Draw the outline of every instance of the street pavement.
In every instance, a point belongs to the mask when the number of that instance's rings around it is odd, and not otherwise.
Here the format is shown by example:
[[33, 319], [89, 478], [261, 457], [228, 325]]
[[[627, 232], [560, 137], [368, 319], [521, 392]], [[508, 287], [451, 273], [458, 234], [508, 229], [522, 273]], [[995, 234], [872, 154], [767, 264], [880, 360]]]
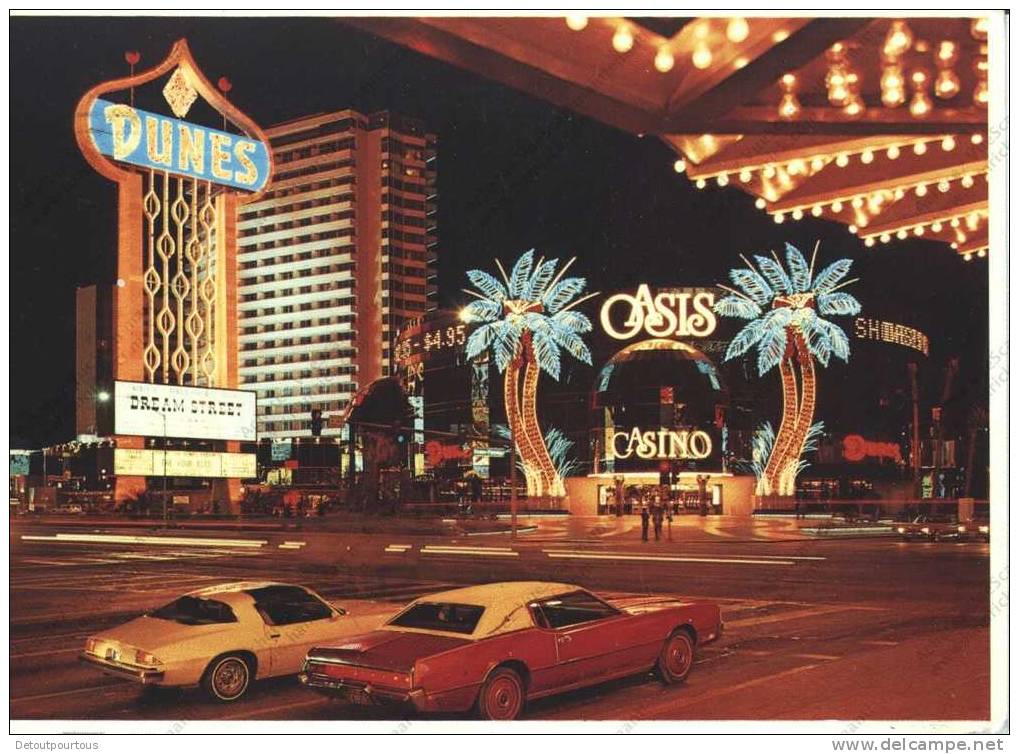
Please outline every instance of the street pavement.
[[674, 719], [946, 719], [985, 720], [989, 715], [988, 546], [980, 543], [905, 543], [889, 538], [820, 539], [789, 531], [804, 524], [786, 519], [755, 526], [733, 521], [705, 522], [674, 525], [672, 540], [643, 542], [628, 521], [550, 522], [514, 539], [504, 535], [450, 538], [237, 529], [165, 532], [120, 528], [105, 522], [90, 528], [17, 521], [11, 531], [10, 713], [14, 719], [165, 719], [169, 731], [197, 719], [417, 719], [410, 710], [383, 707], [361, 708], [317, 697], [290, 678], [257, 683], [245, 700], [227, 706], [209, 702], [196, 690], [145, 690], [78, 665], [76, 656], [87, 634], [116, 624], [189, 590], [225, 581], [264, 578], [304, 583], [348, 610], [396, 609], [417, 596], [460, 584], [522, 578], [575, 582], [608, 596], [667, 595], [717, 600], [722, 608], [727, 630], [722, 640], [702, 648], [690, 679], [682, 687], [664, 687], [647, 674], [535, 702], [524, 713], [530, 719]]

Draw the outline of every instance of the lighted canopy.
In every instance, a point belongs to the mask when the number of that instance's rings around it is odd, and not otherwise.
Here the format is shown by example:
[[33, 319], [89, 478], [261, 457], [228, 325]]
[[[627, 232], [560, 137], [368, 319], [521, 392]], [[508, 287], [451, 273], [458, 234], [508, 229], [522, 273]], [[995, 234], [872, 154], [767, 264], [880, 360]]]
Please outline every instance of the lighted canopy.
[[635, 134], [659, 136], [677, 152], [676, 168], [699, 186], [732, 186], [756, 196], [758, 206], [782, 223], [810, 216], [839, 221], [873, 247], [915, 235], [949, 244], [966, 258], [987, 254], [987, 211], [988, 129], [988, 39], [986, 18], [947, 17], [909, 18], [785, 18], [457, 17], [357, 18], [346, 22]]

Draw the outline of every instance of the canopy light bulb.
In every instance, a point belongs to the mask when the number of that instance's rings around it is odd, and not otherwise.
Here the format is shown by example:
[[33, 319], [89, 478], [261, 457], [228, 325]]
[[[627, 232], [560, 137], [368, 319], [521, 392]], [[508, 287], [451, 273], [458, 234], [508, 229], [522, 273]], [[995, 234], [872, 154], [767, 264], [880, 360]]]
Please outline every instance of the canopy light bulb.
[[854, 234], [858, 232], [858, 227], [854, 224], [849, 224], [848, 227], [849, 232]]
[[634, 44], [634, 38], [632, 33], [628, 27], [624, 25], [619, 27], [614, 34], [612, 38], [612, 44], [614, 49], [620, 53], [626, 53], [630, 51]]
[[971, 137], [971, 144], [978, 145], [982, 143], [984, 139], [983, 135], [979, 133], [974, 133]]
[[987, 107], [989, 98], [989, 93], [987, 81], [981, 79], [978, 82], [974, 90], [973, 98], [974, 104], [980, 107]]
[[815, 217], [820, 217], [822, 213], [823, 209], [822, 209], [821, 205], [814, 205], [811, 210], [811, 214]]
[[903, 240], [907, 238], [908, 234], [905, 229], [901, 229], [897, 231], [896, 236], [899, 240]]
[[696, 186], [698, 189], [702, 189], [706, 187], [706, 180], [702, 178], [696, 180]]
[[672, 69], [674, 65], [674, 57], [672, 53], [665, 45], [659, 48], [654, 60], [654, 64], [657, 70], [662, 73], [666, 73]]
[[963, 176], [960, 182], [963, 187], [967, 188], [971, 188], [974, 184], [974, 180], [972, 176], [968, 174]]
[[803, 217], [803, 213], [802, 209], [797, 208], [791, 213], [794, 220], [801, 220]]
[[882, 233], [884, 234], [881, 234], [880, 239], [882, 243], [887, 243], [889, 242], [891, 238], [890, 234], [886, 233]]
[[674, 163], [673, 168], [676, 173], [681, 173], [685, 172], [686, 168], [686, 164], [684, 159], [677, 159]]
[[730, 42], [737, 44], [742, 42], [749, 36], [749, 25], [746, 19], [741, 17], [733, 17], [728, 23], [726, 31], [726, 35]]
[[986, 257], [987, 251], [986, 253], [986, 249], [980, 249], [977, 253], [978, 257], [982, 258]]
[[574, 15], [568, 15], [565, 19], [568, 28], [574, 31], [580, 31], [587, 27], [588, 22], [588, 18], [584, 16]]
[[892, 58], [896, 58], [908, 51], [913, 43], [913, 35], [908, 25], [902, 20], [893, 21], [885, 40], [883, 51], [886, 56]]
[[896, 145], [892, 145], [887, 149], [886, 154], [887, 158], [891, 160], [897, 159], [900, 155], [900, 148]]
[[865, 164], [869, 164], [873, 162], [874, 156], [872, 150], [866, 150], [861, 153], [860, 157], [861, 161]]
[[951, 151], [955, 148], [956, 144], [954, 137], [950, 136], [946, 136], [941, 143], [942, 149], [945, 151]]
[[752, 172], [748, 169], [744, 169], [740, 171], [739, 177], [741, 181], [745, 183], [749, 182], [752, 178]]
[[795, 94], [788, 92], [783, 95], [778, 108], [779, 117], [785, 120], [791, 120], [796, 118], [800, 113], [802, 108]]
[[711, 65], [713, 58], [712, 54], [708, 46], [705, 42], [700, 42], [695, 49], [692, 56], [693, 65], [699, 69], [706, 69]]
[[841, 168], [847, 166], [849, 161], [848, 155], [844, 154], [839, 154], [836, 158], [836, 165]]
[[926, 143], [921, 141], [913, 145], [913, 150], [916, 155], [920, 156], [926, 153], [927, 149]]
[[780, 224], [784, 222], [784, 216], [782, 213], [778, 213], [774, 215], [774, 221], [776, 224]]
[[766, 165], [762, 172], [765, 178], [773, 178], [776, 174], [776, 168], [772, 165]]
[[[963, 257], [964, 261], [968, 262], [972, 261], [972, 255], [968, 253], [963, 255]], [[952, 246], [953, 248], [957, 248], [957, 244], [953, 243]]]
[[755, 207], [762, 210], [765, 209], [767, 203], [764, 199], [759, 197], [755, 201]]
[[927, 193], [927, 188], [925, 184], [920, 184], [915, 187], [915, 194], [919, 197], [924, 197]]
[[866, 238], [864, 242], [866, 247], [872, 247], [875, 245], [875, 241], [874, 237], [871, 236]]
[[837, 200], [831, 204], [831, 210], [835, 213], [841, 213], [843, 209], [843, 203]]
[[924, 235], [925, 231], [923, 225], [918, 225], [913, 229], [914, 235], [919, 237]]
[[947, 193], [950, 188], [950, 183], [946, 180], [941, 180], [938, 184], [938, 190], [942, 193]]
[[930, 114], [932, 108], [932, 104], [928, 95], [923, 91], [917, 91], [914, 95], [910, 105], [910, 114], [917, 118], [923, 118]]
[[825, 163], [823, 159], [819, 157], [816, 157], [812, 159], [810, 164], [812, 169], [815, 171], [819, 171], [823, 168]]
[[723, 173], [717, 176], [716, 179], [718, 186], [725, 186], [729, 183], [729, 179], [727, 174]]
[[932, 232], [937, 233], [941, 232], [943, 226], [941, 222], [937, 221], [931, 224], [931, 228]]

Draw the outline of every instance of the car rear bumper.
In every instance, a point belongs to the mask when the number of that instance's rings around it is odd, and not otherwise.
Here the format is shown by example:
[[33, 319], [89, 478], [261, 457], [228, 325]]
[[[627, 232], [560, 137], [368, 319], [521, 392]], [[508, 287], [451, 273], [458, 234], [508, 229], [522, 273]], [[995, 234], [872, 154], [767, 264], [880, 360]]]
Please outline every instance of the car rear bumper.
[[327, 696], [337, 697], [363, 704], [400, 704], [411, 703], [421, 710], [425, 695], [423, 691], [417, 689], [405, 690], [379, 686], [371, 683], [334, 678], [325, 675], [302, 672], [298, 677], [300, 682], [307, 687]]
[[79, 661], [86, 665], [96, 668], [107, 674], [145, 684], [158, 684], [162, 683], [165, 675], [164, 671], [110, 662], [84, 652], [79, 654]]

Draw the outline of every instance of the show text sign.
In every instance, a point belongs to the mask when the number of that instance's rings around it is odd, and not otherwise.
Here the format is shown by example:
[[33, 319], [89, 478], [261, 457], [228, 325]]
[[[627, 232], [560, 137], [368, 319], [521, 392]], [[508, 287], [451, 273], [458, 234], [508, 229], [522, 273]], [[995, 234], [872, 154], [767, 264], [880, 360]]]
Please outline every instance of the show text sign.
[[117, 381], [114, 389], [115, 433], [120, 435], [163, 436], [190, 439], [256, 441], [256, 393], [249, 391]]

